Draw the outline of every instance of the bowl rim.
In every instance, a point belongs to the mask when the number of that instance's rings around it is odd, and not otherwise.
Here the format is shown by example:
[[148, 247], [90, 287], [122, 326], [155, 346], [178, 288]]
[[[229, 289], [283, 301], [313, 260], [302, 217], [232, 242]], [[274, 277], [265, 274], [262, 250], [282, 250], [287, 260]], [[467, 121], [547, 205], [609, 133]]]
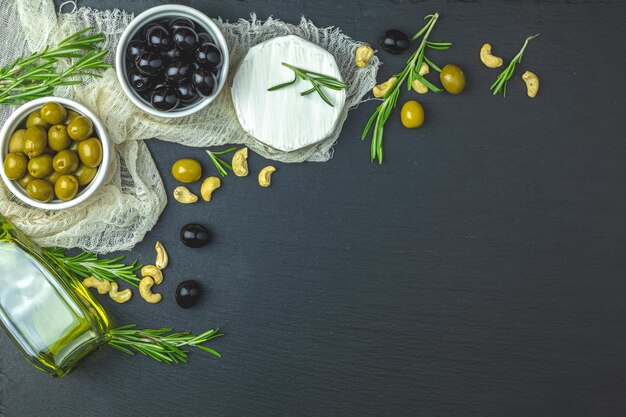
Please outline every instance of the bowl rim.
[[22, 187], [17, 185], [17, 180], [11, 180], [7, 177], [3, 165], [0, 174], [4, 183], [14, 196], [29, 206], [45, 210], [60, 210], [74, 207], [82, 203], [92, 196], [95, 192], [104, 182], [108, 173], [111, 157], [112, 149], [109, 136], [102, 122], [92, 111], [85, 106], [71, 99], [61, 97], [47, 96], [30, 101], [17, 108], [9, 117], [0, 131], [0, 153], [3, 162], [8, 152], [8, 145], [10, 137], [22, 122], [27, 118], [29, 113], [49, 102], [56, 102], [71, 110], [75, 111], [90, 118], [102, 144], [103, 150], [103, 159], [93, 180], [84, 190], [73, 199], [69, 201], [54, 200], [46, 203], [32, 199], [23, 191]]
[[[125, 94], [133, 104], [145, 112], [155, 116], [166, 118], [177, 118], [191, 115], [205, 108], [217, 98], [226, 84], [229, 68], [229, 53], [228, 46], [222, 32], [212, 19], [198, 10], [188, 6], [173, 4], [167, 4], [153, 7], [144, 11], [135, 17], [124, 30], [117, 45], [115, 59], [115, 69], [118, 80]], [[140, 28], [151, 20], [167, 16], [174, 17], [178, 15], [189, 18], [202, 25], [211, 35], [220, 48], [223, 56], [223, 63], [219, 73], [217, 88], [211, 96], [205, 97], [193, 105], [169, 112], [160, 111], [153, 108], [140, 99], [128, 84], [125, 74], [126, 64], [126, 48], [133, 36]]]

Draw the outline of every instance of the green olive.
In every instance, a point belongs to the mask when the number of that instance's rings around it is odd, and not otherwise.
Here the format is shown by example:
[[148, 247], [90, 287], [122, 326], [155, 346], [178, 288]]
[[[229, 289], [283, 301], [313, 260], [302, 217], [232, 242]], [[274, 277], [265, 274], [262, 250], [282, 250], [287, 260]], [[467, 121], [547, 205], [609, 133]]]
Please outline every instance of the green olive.
[[93, 179], [96, 175], [97, 171], [97, 168], [88, 167], [82, 164], [78, 168], [74, 173], [74, 175], [77, 179], [80, 186], [85, 186], [89, 184]]
[[46, 154], [44, 154], [37, 157], [33, 158], [28, 161], [28, 173], [35, 178], [44, 178], [52, 172], [52, 166], [53, 156]]
[[49, 126], [49, 124], [42, 119], [41, 115], [40, 110], [36, 110], [29, 114], [29, 115], [26, 122], [26, 127], [29, 128], [34, 126], [38, 126], [46, 130]]
[[62, 123], [66, 120], [67, 114], [65, 107], [55, 102], [48, 102], [41, 107], [40, 114], [42, 119], [47, 123], [51, 125]]
[[414, 100], [406, 101], [401, 110], [401, 121], [404, 127], [411, 129], [419, 127], [423, 125], [424, 121], [424, 110], [422, 105], [418, 102]]
[[78, 168], [79, 164], [79, 159], [77, 153], [73, 151], [65, 149], [60, 151], [54, 156], [52, 165], [54, 170], [59, 173], [66, 174], [73, 173]]
[[46, 132], [42, 127], [38, 126], [33, 126], [28, 128], [24, 136], [24, 146], [23, 144], [24, 152], [28, 157], [32, 158], [41, 155], [45, 151], [47, 144], [47, 136]]
[[464, 74], [460, 67], [452, 64], [448, 64], [443, 67], [440, 76], [440, 80], [443, 87], [448, 93], [455, 95], [459, 94], [465, 89], [466, 83], [466, 79]]
[[22, 177], [22, 178], [18, 180], [19, 185], [23, 188], [26, 189], [27, 185], [30, 181], [34, 180], [35, 178], [31, 176], [31, 175], [27, 173], [27, 174]]
[[24, 153], [24, 137], [27, 129], [17, 129], [11, 136], [9, 140], [9, 149], [8, 149], [10, 153]]
[[102, 161], [103, 157], [103, 150], [101, 142], [96, 138], [90, 138], [83, 141], [79, 142], [78, 147], [78, 153], [80, 160], [85, 166], [94, 168], [100, 165]]
[[199, 162], [193, 159], [180, 159], [174, 163], [172, 167], [171, 172], [174, 178], [179, 181], [185, 183], [192, 183], [198, 181], [202, 175], [202, 168]]
[[52, 200], [54, 196], [54, 190], [52, 184], [45, 180], [41, 179], [34, 179], [27, 183], [26, 191], [29, 197], [36, 200], [43, 202], [48, 202]]
[[61, 175], [56, 182], [54, 186], [54, 192], [57, 197], [58, 198], [63, 201], [68, 201], [73, 199], [76, 195], [78, 191], [79, 185], [77, 178], [73, 175]]
[[53, 185], [55, 185], [57, 181], [63, 174], [60, 173], [53, 170], [50, 174], [45, 177], [45, 179]]
[[72, 120], [69, 124], [67, 129], [69, 134], [70, 138], [76, 141], [80, 141], [84, 140], [88, 138], [92, 135], [93, 131], [93, 124], [91, 120], [85, 116], [79, 116]]
[[28, 161], [26, 155], [19, 153], [9, 153], [4, 161], [4, 169], [5, 173], [10, 180], [17, 180], [22, 178], [26, 173]]
[[69, 123], [79, 116], [80, 116], [80, 114], [72, 110], [67, 110], [67, 114], [66, 119], [64, 123], [65, 125], [69, 125]]
[[48, 146], [53, 150], [58, 152], [58, 151], [68, 148], [72, 142], [68, 134], [66, 126], [63, 124], [54, 124], [48, 131]]

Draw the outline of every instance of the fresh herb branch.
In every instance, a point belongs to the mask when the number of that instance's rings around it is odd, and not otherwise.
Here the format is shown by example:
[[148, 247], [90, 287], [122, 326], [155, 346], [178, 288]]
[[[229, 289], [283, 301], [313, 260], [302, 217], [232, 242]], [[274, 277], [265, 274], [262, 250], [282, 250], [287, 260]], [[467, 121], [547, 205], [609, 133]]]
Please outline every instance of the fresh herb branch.
[[223, 177], [227, 175], [227, 169], [232, 171], [232, 167], [229, 163], [218, 157], [218, 155], [222, 155], [227, 154], [236, 150], [236, 147], [232, 147], [222, 151], [216, 151], [206, 150], [206, 151], [210, 158], [213, 163], [220, 174]]
[[93, 276], [102, 281], [108, 280], [114, 282], [118, 280], [125, 282], [133, 286], [137, 287], [141, 279], [136, 274], [137, 271], [143, 266], [136, 261], [130, 264], [125, 264], [121, 262], [124, 258], [124, 256], [106, 259], [106, 258], [99, 259], [96, 255], [90, 252], [82, 252], [75, 256], [67, 256], [64, 248], [43, 248], [44, 254], [50, 258], [53, 262], [63, 266], [78, 278], [84, 278], [89, 276]]
[[136, 352], [151, 358], [157, 361], [170, 364], [187, 363], [188, 351], [180, 348], [186, 346], [192, 346], [221, 358], [221, 354], [213, 349], [202, 344], [216, 338], [223, 336], [218, 329], [210, 329], [196, 336], [192, 335], [190, 332], [172, 333], [172, 329], [168, 328], [138, 330], [134, 324], [113, 329], [109, 331], [109, 337], [108, 344], [112, 347], [133, 356]]
[[[12, 105], [16, 106], [28, 101], [53, 94], [55, 87], [82, 84], [78, 77], [101, 77], [95, 70], [109, 68], [111, 67], [102, 60], [108, 52], [95, 45], [105, 40], [104, 35], [100, 34], [88, 36], [81, 36], [95, 28], [90, 27], [76, 33], [61, 41], [55, 49], [47, 45], [43, 51], [34, 53], [27, 57], [18, 59], [7, 66], [0, 69], [0, 104]], [[57, 72], [58, 62], [62, 59], [75, 59], [65, 71]]]
[[295, 84], [298, 79], [309, 81], [313, 87], [303, 92], [302, 91], [301, 96], [305, 96], [314, 92], [316, 92], [329, 106], [334, 107], [333, 103], [327, 96], [321, 88], [324, 87], [334, 90], [341, 90], [350, 87], [346, 84], [333, 77], [293, 66], [284, 62], [281, 64], [294, 72], [294, 78], [292, 81], [284, 83], [268, 88], [268, 91], [274, 91]]
[[507, 84], [509, 80], [512, 76], [518, 63], [521, 63], [522, 57], [525, 50], [530, 40], [540, 35], [538, 34], [531, 36], [527, 37], [521, 49], [515, 57], [511, 61], [507, 67], [500, 73], [495, 81], [490, 88], [495, 96], [496, 95], [501, 92], [503, 93], [503, 97], [506, 97]]
[[379, 105], [367, 123], [360, 139], [365, 141], [373, 125], [371, 144], [371, 162], [378, 160], [379, 164], [382, 164], [383, 158], [383, 142], [384, 126], [397, 103], [402, 83], [406, 80], [409, 91], [414, 80], [418, 80], [434, 92], [440, 92], [444, 90], [436, 86], [418, 73], [424, 61], [436, 71], [441, 73], [441, 69], [425, 56], [426, 48], [437, 50], [446, 50], [450, 48], [453, 43], [445, 42], [432, 42], [428, 40], [429, 36], [433, 29], [439, 17], [438, 12], [424, 17], [427, 22], [423, 28], [412, 37], [413, 42], [421, 37], [421, 41], [417, 50], [411, 55], [403, 71], [395, 75], [396, 79], [383, 98], [383, 102]]

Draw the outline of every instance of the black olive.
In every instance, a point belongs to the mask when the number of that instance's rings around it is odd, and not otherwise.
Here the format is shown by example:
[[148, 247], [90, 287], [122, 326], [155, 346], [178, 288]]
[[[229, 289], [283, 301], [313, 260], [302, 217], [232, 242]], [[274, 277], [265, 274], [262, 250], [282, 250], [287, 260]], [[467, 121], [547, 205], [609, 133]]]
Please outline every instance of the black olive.
[[170, 34], [163, 26], [158, 25], [150, 28], [146, 31], [145, 37], [148, 48], [155, 50], [164, 50], [170, 47], [171, 43], [171, 38]]
[[217, 81], [215, 75], [207, 70], [199, 68], [194, 71], [192, 78], [193, 84], [199, 94], [204, 97], [209, 96], [214, 92]]
[[209, 34], [206, 32], [200, 32], [202, 33], [198, 33], [198, 37], [199, 41], [200, 44], [209, 43], [214, 43], [214, 41], [210, 34]]
[[213, 70], [217, 69], [221, 67], [223, 62], [222, 54], [219, 48], [215, 44], [209, 43], [204, 43], [197, 48], [195, 54], [195, 60], [198, 64], [204, 68], [209, 70]]
[[194, 69], [191, 64], [179, 61], [172, 61], [166, 66], [165, 71], [165, 78], [168, 84], [175, 85], [191, 79], [191, 75]]
[[127, 58], [132, 62], [134, 62], [137, 55], [143, 52], [147, 52], [147, 47], [146, 43], [142, 40], [138, 39], [134, 39], [129, 42], [127, 47], [126, 54]]
[[192, 50], [198, 43], [198, 36], [196, 32], [192, 29], [187, 27], [180, 27], [173, 32], [173, 39], [176, 47], [182, 50], [187, 51]]
[[201, 292], [200, 286], [197, 282], [192, 280], [182, 282], [177, 286], [175, 296], [176, 301], [179, 306], [185, 309], [189, 308], [196, 304], [200, 296]]
[[146, 38], [147, 31], [154, 27], [164, 27], [161, 23], [154, 21], [143, 26], [138, 34], [140, 38], [145, 40]]
[[137, 68], [132, 68], [128, 73], [127, 78], [129, 83], [134, 90], [138, 92], [144, 92], [148, 90], [150, 86], [151, 82], [150, 83], [150, 78], [138, 72]]
[[388, 52], [394, 54], [400, 54], [406, 51], [410, 48], [411, 44], [410, 40], [407, 34], [398, 30], [392, 29], [385, 32], [382, 37], [380, 43], [382, 48]]
[[186, 27], [192, 29], [196, 28], [192, 20], [187, 18], [181, 17], [177, 17], [172, 19], [169, 21], [169, 26], [172, 31], [173, 31], [181, 27]]
[[192, 83], [188, 82], [189, 83], [183, 83], [177, 86], [176, 85], [176, 90], [180, 99], [181, 103], [186, 105], [191, 104], [198, 100], [199, 96], [196, 91]]
[[169, 111], [174, 109], [178, 107], [180, 103], [180, 100], [175, 90], [171, 88], [165, 87], [159, 87], [152, 91], [150, 102], [153, 107], [158, 110], [163, 111]]
[[208, 244], [210, 240], [210, 235], [208, 230], [204, 226], [197, 224], [185, 224], [181, 229], [180, 236], [182, 242], [187, 246], [194, 248], [199, 248], [204, 246]]
[[136, 56], [135, 65], [138, 71], [142, 74], [149, 76], [154, 76], [159, 74], [163, 72], [164, 68], [164, 62], [162, 57], [159, 53], [155, 52], [143, 52]]
[[181, 50], [174, 46], [173, 46], [162, 52], [164, 58], [169, 61], [181, 61], [190, 62], [193, 58], [191, 54]]

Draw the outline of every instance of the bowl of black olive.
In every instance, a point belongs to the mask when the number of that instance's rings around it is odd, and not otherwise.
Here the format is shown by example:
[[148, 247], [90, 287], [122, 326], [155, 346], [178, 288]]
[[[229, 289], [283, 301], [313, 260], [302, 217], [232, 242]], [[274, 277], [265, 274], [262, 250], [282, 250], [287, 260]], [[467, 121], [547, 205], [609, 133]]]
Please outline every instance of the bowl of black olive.
[[228, 47], [221, 31], [209, 17], [194, 8], [173, 4], [154, 7], [138, 15], [125, 29], [120, 39], [116, 53], [116, 70], [119, 81], [125, 93], [134, 104], [149, 114], [162, 117], [173, 118], [187, 116], [206, 107], [218, 96], [226, 81], [229, 65]]

